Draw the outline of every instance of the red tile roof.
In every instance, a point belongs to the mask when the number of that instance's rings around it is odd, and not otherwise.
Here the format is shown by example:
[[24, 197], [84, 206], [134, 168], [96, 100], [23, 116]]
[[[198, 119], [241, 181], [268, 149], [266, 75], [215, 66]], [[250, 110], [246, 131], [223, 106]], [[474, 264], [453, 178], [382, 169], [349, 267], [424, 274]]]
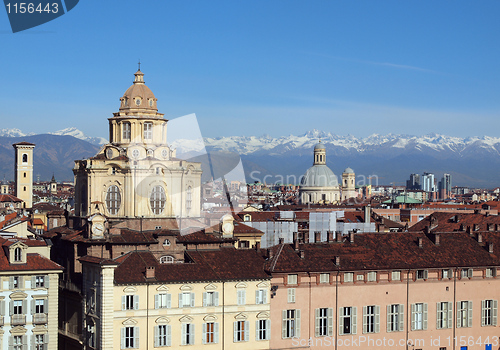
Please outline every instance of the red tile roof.
[[0, 271], [16, 271], [51, 270], [62, 270], [63, 267], [47, 258], [44, 257], [37, 253], [27, 253], [26, 263], [20, 264], [11, 264], [8, 259], [8, 247], [13, 244], [19, 241], [31, 247], [34, 246], [47, 246], [44, 241], [28, 239], [14, 238], [5, 239], [0, 237], [0, 245], [5, 249], [0, 249]]
[[188, 244], [194, 244], [199, 243], [203, 244], [214, 243], [220, 243], [233, 242], [237, 239], [231, 238], [225, 238], [219, 237], [215, 235], [206, 233], [204, 232], [198, 231], [193, 233], [177, 237], [177, 242]]
[[17, 197], [13, 195], [7, 194], [0, 194], [0, 202], [22, 202], [22, 200]]

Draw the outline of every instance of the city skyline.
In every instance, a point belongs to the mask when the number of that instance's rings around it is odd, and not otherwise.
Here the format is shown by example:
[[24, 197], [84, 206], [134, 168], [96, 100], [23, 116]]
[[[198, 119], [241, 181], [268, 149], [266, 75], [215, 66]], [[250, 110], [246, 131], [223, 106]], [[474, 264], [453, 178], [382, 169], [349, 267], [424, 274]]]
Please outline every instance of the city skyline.
[[48, 132], [74, 126], [91, 136], [107, 137], [107, 121], [118, 108], [123, 86], [130, 84], [140, 58], [146, 82], [158, 99], [158, 109], [170, 119], [196, 112], [203, 137], [269, 134], [273, 137], [301, 133], [314, 128], [340, 135], [368, 136], [373, 133], [422, 135], [434, 132], [458, 137], [479, 136], [500, 136], [492, 131], [499, 126], [499, 104], [496, 95], [499, 73], [497, 66], [500, 50], [492, 43], [500, 27], [496, 18], [500, 5], [492, 1], [472, 4], [450, 2], [409, 4], [396, 2], [375, 3], [305, 2], [254, 2], [250, 4], [181, 2], [143, 4], [135, 1], [121, 2], [121, 6], [90, 1], [81, 3], [66, 15], [44, 25], [16, 34], [10, 32], [5, 11], [0, 29], [4, 50], [10, 54], [3, 57], [4, 79], [9, 86], [0, 98], [5, 107], [2, 112], [3, 128], [18, 128], [26, 132]]

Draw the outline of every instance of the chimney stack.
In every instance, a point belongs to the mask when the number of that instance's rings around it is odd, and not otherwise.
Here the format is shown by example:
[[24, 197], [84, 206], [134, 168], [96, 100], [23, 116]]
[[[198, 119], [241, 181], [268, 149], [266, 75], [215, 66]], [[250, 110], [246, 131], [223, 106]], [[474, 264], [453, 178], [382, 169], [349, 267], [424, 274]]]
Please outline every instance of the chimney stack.
[[434, 242], [436, 246], [439, 246], [440, 244], [440, 235], [437, 233], [435, 233], [434, 236]]
[[350, 231], [352, 232], [349, 232], [349, 237], [350, 243], [354, 243], [354, 235], [355, 235], [354, 231]]
[[283, 244], [284, 243], [284, 239], [285, 238], [281, 237], [279, 239], [279, 244]]
[[477, 239], [478, 243], [482, 243], [483, 239], [482, 238], [482, 234], [480, 233], [478, 233]]
[[260, 242], [256, 242], [255, 247], [256, 251], [259, 252], [260, 252]]
[[341, 231], [336, 231], [336, 242], [341, 243], [342, 241], [342, 235]]
[[475, 231], [479, 230], [479, 224], [474, 224], [473, 229], [473, 231]]
[[298, 251], [299, 247], [298, 234], [297, 232], [293, 232], [293, 238], [294, 250], [297, 251]]
[[332, 231], [327, 231], [327, 240], [330, 244], [331, 243], [334, 241], [334, 232]]
[[488, 250], [490, 254], [493, 254], [494, 250], [494, 244], [490, 242], [488, 245]]
[[147, 279], [155, 278], [155, 267], [153, 266], [147, 266], [146, 269], [145, 274]]
[[417, 240], [418, 245], [421, 249], [423, 246], [423, 239], [422, 237], [418, 237]]
[[308, 242], [309, 244], [309, 231], [307, 230], [308, 231], [304, 231], [303, 238], [303, 243], [307, 244]]
[[340, 266], [340, 256], [336, 256], [335, 259], [335, 264], [336, 266]]
[[365, 223], [369, 223], [371, 218], [371, 205], [369, 204], [367, 205], [366, 205], [364, 209], [365, 209], [365, 217], [364, 219]]
[[316, 231], [314, 232], [315, 236], [315, 243], [317, 243], [321, 242], [321, 233], [320, 231]]
[[299, 257], [302, 259], [306, 258], [305, 257], [305, 251], [304, 250], [300, 250], [299, 253]]

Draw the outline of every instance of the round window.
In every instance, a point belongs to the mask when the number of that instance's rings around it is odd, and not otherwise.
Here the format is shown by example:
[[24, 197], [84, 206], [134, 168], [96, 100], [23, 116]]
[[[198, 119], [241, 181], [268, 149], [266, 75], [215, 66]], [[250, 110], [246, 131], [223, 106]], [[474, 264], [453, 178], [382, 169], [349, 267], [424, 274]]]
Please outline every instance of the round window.
[[161, 154], [163, 158], [167, 158], [168, 156], [168, 151], [167, 149], [163, 149], [161, 153]]
[[141, 103], [141, 99], [140, 98], [136, 98], [135, 101], [135, 102], [138, 107]]
[[140, 153], [138, 149], [134, 149], [132, 152], [133, 159], [134, 158], [139, 158]]

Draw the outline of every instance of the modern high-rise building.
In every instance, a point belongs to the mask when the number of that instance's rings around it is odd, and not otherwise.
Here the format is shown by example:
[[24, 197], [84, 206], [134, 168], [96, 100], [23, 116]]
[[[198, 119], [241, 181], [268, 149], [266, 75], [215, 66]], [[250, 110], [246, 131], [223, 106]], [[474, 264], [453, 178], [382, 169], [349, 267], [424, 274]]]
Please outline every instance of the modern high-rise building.
[[425, 172], [422, 176], [421, 179], [421, 189], [427, 192], [435, 192], [436, 190], [435, 182], [435, 178], [434, 174]]
[[439, 187], [440, 197], [443, 199], [449, 198], [451, 193], [452, 185], [452, 179], [451, 174], [444, 173], [443, 177], [439, 183]]
[[421, 189], [420, 180], [420, 175], [418, 174], [411, 174], [409, 180], [407, 180], [407, 184], [406, 186], [408, 190], [419, 190]]

